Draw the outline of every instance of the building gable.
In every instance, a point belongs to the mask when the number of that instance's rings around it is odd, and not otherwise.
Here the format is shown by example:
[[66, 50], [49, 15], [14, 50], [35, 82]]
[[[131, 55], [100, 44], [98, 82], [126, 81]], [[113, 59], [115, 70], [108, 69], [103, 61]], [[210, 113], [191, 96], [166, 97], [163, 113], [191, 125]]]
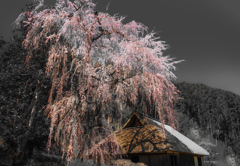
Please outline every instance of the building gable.
[[123, 128], [134, 127], [144, 126], [142, 124], [135, 114], [133, 115], [132, 116], [129, 121], [125, 124]]

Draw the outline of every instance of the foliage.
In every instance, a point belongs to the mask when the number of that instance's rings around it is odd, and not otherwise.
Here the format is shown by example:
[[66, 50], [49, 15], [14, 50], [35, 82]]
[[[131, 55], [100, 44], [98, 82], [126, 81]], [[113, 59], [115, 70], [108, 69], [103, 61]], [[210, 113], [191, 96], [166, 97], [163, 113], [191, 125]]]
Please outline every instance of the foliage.
[[124, 25], [122, 22], [124, 18], [110, 15], [106, 13], [99, 12], [94, 10], [95, 4], [90, 0], [75, 0], [73, 3], [68, 0], [58, 0], [53, 7], [44, 8], [44, 0], [38, 0], [39, 4], [35, 6], [30, 6], [28, 11], [19, 15], [15, 22], [16, 27], [23, 25], [27, 28], [23, 46], [29, 53], [25, 62], [29, 62], [41, 53], [42, 59], [46, 60], [46, 66], [45, 73], [51, 80], [51, 89], [49, 93], [48, 103], [46, 106], [46, 111], [51, 121], [49, 140], [49, 149], [51, 144], [52, 138], [62, 147], [63, 154], [70, 158], [75, 157], [100, 159], [101, 162], [120, 153], [120, 146], [113, 133], [114, 131], [113, 126], [116, 119], [118, 124], [121, 123], [122, 118], [129, 110], [140, 107], [146, 114], [155, 111], [162, 123], [166, 119], [174, 126], [176, 122], [172, 109], [173, 103], [178, 97], [177, 90], [170, 80], [176, 78], [172, 71], [175, 67], [174, 64], [179, 63], [171, 58], [162, 56], [162, 51], [166, 49], [166, 45], [151, 33], [144, 35], [147, 31], [147, 27], [140, 23], [133, 21]]
[[174, 108], [184, 115], [182, 120], [181, 118], [177, 121], [181, 122], [179, 126], [183, 131], [190, 131], [187, 129], [191, 121], [186, 122], [185, 118], [186, 119], [192, 119], [206, 134], [210, 135], [214, 138], [223, 142], [228, 146], [230, 146], [237, 155], [240, 156], [239, 150], [240, 146], [239, 140], [240, 138], [239, 134], [240, 132], [240, 96], [224, 90], [211, 88], [201, 84], [177, 83], [175, 85], [180, 92], [180, 96], [184, 99], [176, 101]]

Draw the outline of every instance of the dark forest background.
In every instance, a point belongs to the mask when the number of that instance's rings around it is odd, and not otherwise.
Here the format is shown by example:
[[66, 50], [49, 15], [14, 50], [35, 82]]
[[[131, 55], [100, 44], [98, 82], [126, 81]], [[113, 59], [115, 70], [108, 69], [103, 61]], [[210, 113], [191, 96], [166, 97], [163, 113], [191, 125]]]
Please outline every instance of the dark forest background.
[[[182, 82], [184, 83], [175, 83], [175, 85], [180, 92], [181, 99], [175, 104], [175, 109], [178, 116], [179, 130], [184, 134], [199, 144], [210, 152], [211, 156], [205, 158], [212, 163], [216, 165], [227, 165], [226, 161], [228, 156], [232, 156], [235, 160], [235, 162], [239, 162], [240, 152], [240, 141], [239, 143], [240, 135], [240, 96], [237, 95], [231, 92], [206, 86], [202, 84], [193, 84]], [[189, 133], [192, 131], [197, 131], [197, 134]]]
[[195, 122], [200, 128], [200, 129], [204, 131], [204, 135], [208, 134], [215, 139], [224, 142], [228, 146], [232, 147], [235, 153], [240, 154], [240, 141], [239, 143], [240, 135], [240, 96], [230, 92], [219, 89], [212, 88], [202, 84], [178, 83], [177, 82], [176, 86], [180, 92], [180, 94], [183, 99], [179, 100], [175, 105], [175, 110], [187, 117], [179, 120], [180, 125], [180, 129], [184, 132], [188, 132], [188, 127], [191, 122]]

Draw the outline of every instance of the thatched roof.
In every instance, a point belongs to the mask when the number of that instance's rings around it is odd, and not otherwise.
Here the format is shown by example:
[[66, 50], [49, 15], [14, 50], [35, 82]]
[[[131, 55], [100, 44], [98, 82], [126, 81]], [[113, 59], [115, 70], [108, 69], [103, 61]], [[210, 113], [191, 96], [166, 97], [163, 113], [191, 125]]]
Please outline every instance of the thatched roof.
[[192, 153], [200, 155], [209, 155], [209, 153], [204, 149], [168, 125], [164, 125], [165, 129], [165, 138], [162, 130], [162, 124], [155, 120], [148, 118], [144, 118], [143, 115], [137, 112], [134, 112], [131, 117], [126, 124], [122, 128], [115, 132], [115, 134], [119, 141], [122, 147], [123, 154], [146, 153], [159, 153], [168, 151], [177, 152]]

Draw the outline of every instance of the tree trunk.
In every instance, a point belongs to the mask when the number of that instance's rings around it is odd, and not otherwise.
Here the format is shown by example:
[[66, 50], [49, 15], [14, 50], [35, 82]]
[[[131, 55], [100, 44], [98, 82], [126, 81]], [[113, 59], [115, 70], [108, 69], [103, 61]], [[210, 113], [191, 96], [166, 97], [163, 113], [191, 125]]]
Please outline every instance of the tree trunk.
[[18, 144], [17, 153], [19, 154], [15, 160], [13, 164], [13, 166], [19, 166], [23, 164], [24, 159], [26, 156], [26, 152], [28, 152], [28, 150], [29, 150], [27, 146], [26, 146], [29, 140], [29, 137], [32, 132], [33, 128], [33, 124], [36, 114], [36, 107], [39, 95], [38, 87], [37, 89], [36, 87], [35, 99], [31, 113], [31, 115], [28, 126], [28, 129], [26, 133], [18, 139]]

